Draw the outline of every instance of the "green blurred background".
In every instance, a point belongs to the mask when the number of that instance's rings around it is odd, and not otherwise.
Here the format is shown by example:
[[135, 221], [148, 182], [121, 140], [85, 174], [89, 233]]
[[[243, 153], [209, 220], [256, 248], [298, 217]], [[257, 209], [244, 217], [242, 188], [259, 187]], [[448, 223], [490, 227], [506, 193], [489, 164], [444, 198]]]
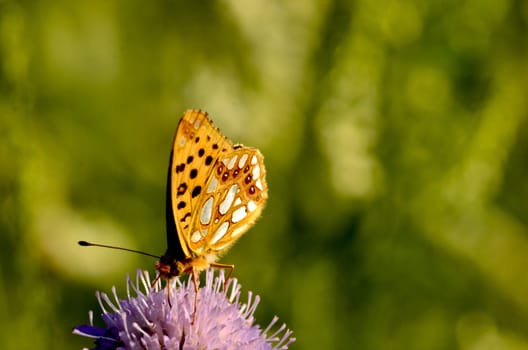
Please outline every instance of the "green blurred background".
[[125, 275], [139, 268], [153, 270], [154, 259], [110, 250], [77, 247], [76, 241], [84, 239], [162, 254], [165, 248], [164, 217], [165, 177], [172, 137], [180, 116], [189, 107], [208, 111], [219, 128], [233, 140], [260, 148], [266, 157], [270, 200], [258, 224], [220, 261], [237, 265], [235, 272], [245, 291], [251, 290], [263, 297], [257, 313], [258, 322], [265, 326], [275, 313], [295, 331], [294, 349], [528, 349], [528, 107], [528, 1], [375, 1], [361, 0], [275, 1], [12, 1], [0, 0], [0, 324], [2, 349], [79, 349], [92, 341], [69, 334], [73, 326], [87, 322], [87, 310], [99, 311], [94, 290], [110, 291], [112, 284], [124, 293]]

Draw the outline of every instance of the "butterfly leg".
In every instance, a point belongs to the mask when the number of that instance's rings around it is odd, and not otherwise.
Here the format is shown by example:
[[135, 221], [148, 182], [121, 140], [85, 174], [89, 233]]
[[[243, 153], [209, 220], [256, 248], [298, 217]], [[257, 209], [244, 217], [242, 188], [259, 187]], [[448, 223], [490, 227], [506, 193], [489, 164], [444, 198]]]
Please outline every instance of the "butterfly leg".
[[161, 277], [161, 275], [159, 272], [156, 277], [151, 284], [151, 287], [154, 287], [155, 285]]
[[193, 269], [191, 272], [194, 284], [195, 293], [194, 304], [193, 320], [191, 324], [193, 325], [196, 319], [197, 307], [198, 294], [199, 286], [199, 272], [197, 271], [193, 268]]
[[212, 263], [211, 266], [216, 268], [225, 269], [229, 269], [224, 285], [224, 293], [225, 291], [226, 293], [229, 280], [231, 277], [235, 266], [232, 264], [226, 264]]
[[[170, 283], [169, 279], [166, 279], [167, 286], [166, 284], [167, 292], [167, 300], [169, 307], [172, 307], [171, 303], [170, 294]], [[161, 273], [160, 275], [159, 273], [151, 284], [151, 287], [154, 287], [155, 285], [161, 277]]]
[[167, 299], [169, 307], [172, 308], [170, 294], [170, 281], [168, 278], [166, 281], [167, 295]]
[[183, 347], [185, 343], [185, 330], [182, 331], [182, 336], [180, 340], [179, 346], [179, 350], [183, 350]]

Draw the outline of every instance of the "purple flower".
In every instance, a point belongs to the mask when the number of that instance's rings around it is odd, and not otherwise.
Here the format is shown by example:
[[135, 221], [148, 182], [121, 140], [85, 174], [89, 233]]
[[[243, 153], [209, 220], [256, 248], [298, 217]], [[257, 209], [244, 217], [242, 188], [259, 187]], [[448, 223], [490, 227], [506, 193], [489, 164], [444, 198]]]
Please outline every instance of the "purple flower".
[[135, 283], [127, 276], [127, 299], [119, 299], [114, 286], [111, 296], [97, 292], [96, 296], [103, 312], [102, 316], [107, 328], [93, 327], [93, 315], [90, 311], [90, 325], [82, 325], [74, 328], [74, 334], [95, 338], [95, 350], [132, 349], [152, 350], [171, 349], [286, 349], [295, 339], [284, 324], [269, 336], [270, 331], [279, 319], [275, 317], [264, 331], [255, 322], [254, 314], [260, 299], [249, 291], [247, 303], [240, 303], [240, 285], [235, 278], [230, 278], [225, 292], [224, 287], [225, 280], [223, 270], [216, 278], [212, 269], [207, 269], [205, 286], [199, 289], [196, 321], [192, 324], [194, 305], [194, 286], [191, 278], [182, 283], [179, 279], [173, 279], [166, 288], [170, 288], [171, 306], [168, 302], [168, 293], [159, 281], [152, 286], [148, 272], [137, 271]]

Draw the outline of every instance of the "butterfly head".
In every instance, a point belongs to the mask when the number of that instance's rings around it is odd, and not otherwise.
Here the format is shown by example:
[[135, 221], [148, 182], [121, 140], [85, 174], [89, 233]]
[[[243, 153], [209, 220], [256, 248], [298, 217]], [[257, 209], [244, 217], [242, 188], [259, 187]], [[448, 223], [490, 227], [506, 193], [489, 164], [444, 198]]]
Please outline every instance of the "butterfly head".
[[182, 275], [190, 271], [187, 271], [189, 267], [185, 262], [174, 258], [168, 254], [164, 254], [156, 264], [156, 268], [159, 272], [161, 278], [168, 279]]

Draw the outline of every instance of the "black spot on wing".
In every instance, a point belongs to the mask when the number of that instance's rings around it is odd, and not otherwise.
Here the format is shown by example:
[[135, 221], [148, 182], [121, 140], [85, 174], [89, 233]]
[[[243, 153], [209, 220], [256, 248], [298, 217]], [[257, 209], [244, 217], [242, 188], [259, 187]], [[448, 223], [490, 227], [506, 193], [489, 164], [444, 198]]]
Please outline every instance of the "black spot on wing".
[[185, 169], [185, 165], [186, 164], [182, 163], [178, 165], [177, 165], [175, 169], [176, 174], [177, 173], [181, 172]]
[[184, 222], [187, 218], [191, 216], [190, 212], [188, 212], [183, 216], [184, 217], [180, 219], [180, 222]]
[[179, 195], [183, 195], [187, 189], [187, 184], [185, 183], [181, 183], [178, 187], [177, 192], [178, 197]]
[[192, 191], [192, 198], [193, 198], [197, 196], [201, 193], [201, 188], [202, 190], [201, 186], [196, 186]]

